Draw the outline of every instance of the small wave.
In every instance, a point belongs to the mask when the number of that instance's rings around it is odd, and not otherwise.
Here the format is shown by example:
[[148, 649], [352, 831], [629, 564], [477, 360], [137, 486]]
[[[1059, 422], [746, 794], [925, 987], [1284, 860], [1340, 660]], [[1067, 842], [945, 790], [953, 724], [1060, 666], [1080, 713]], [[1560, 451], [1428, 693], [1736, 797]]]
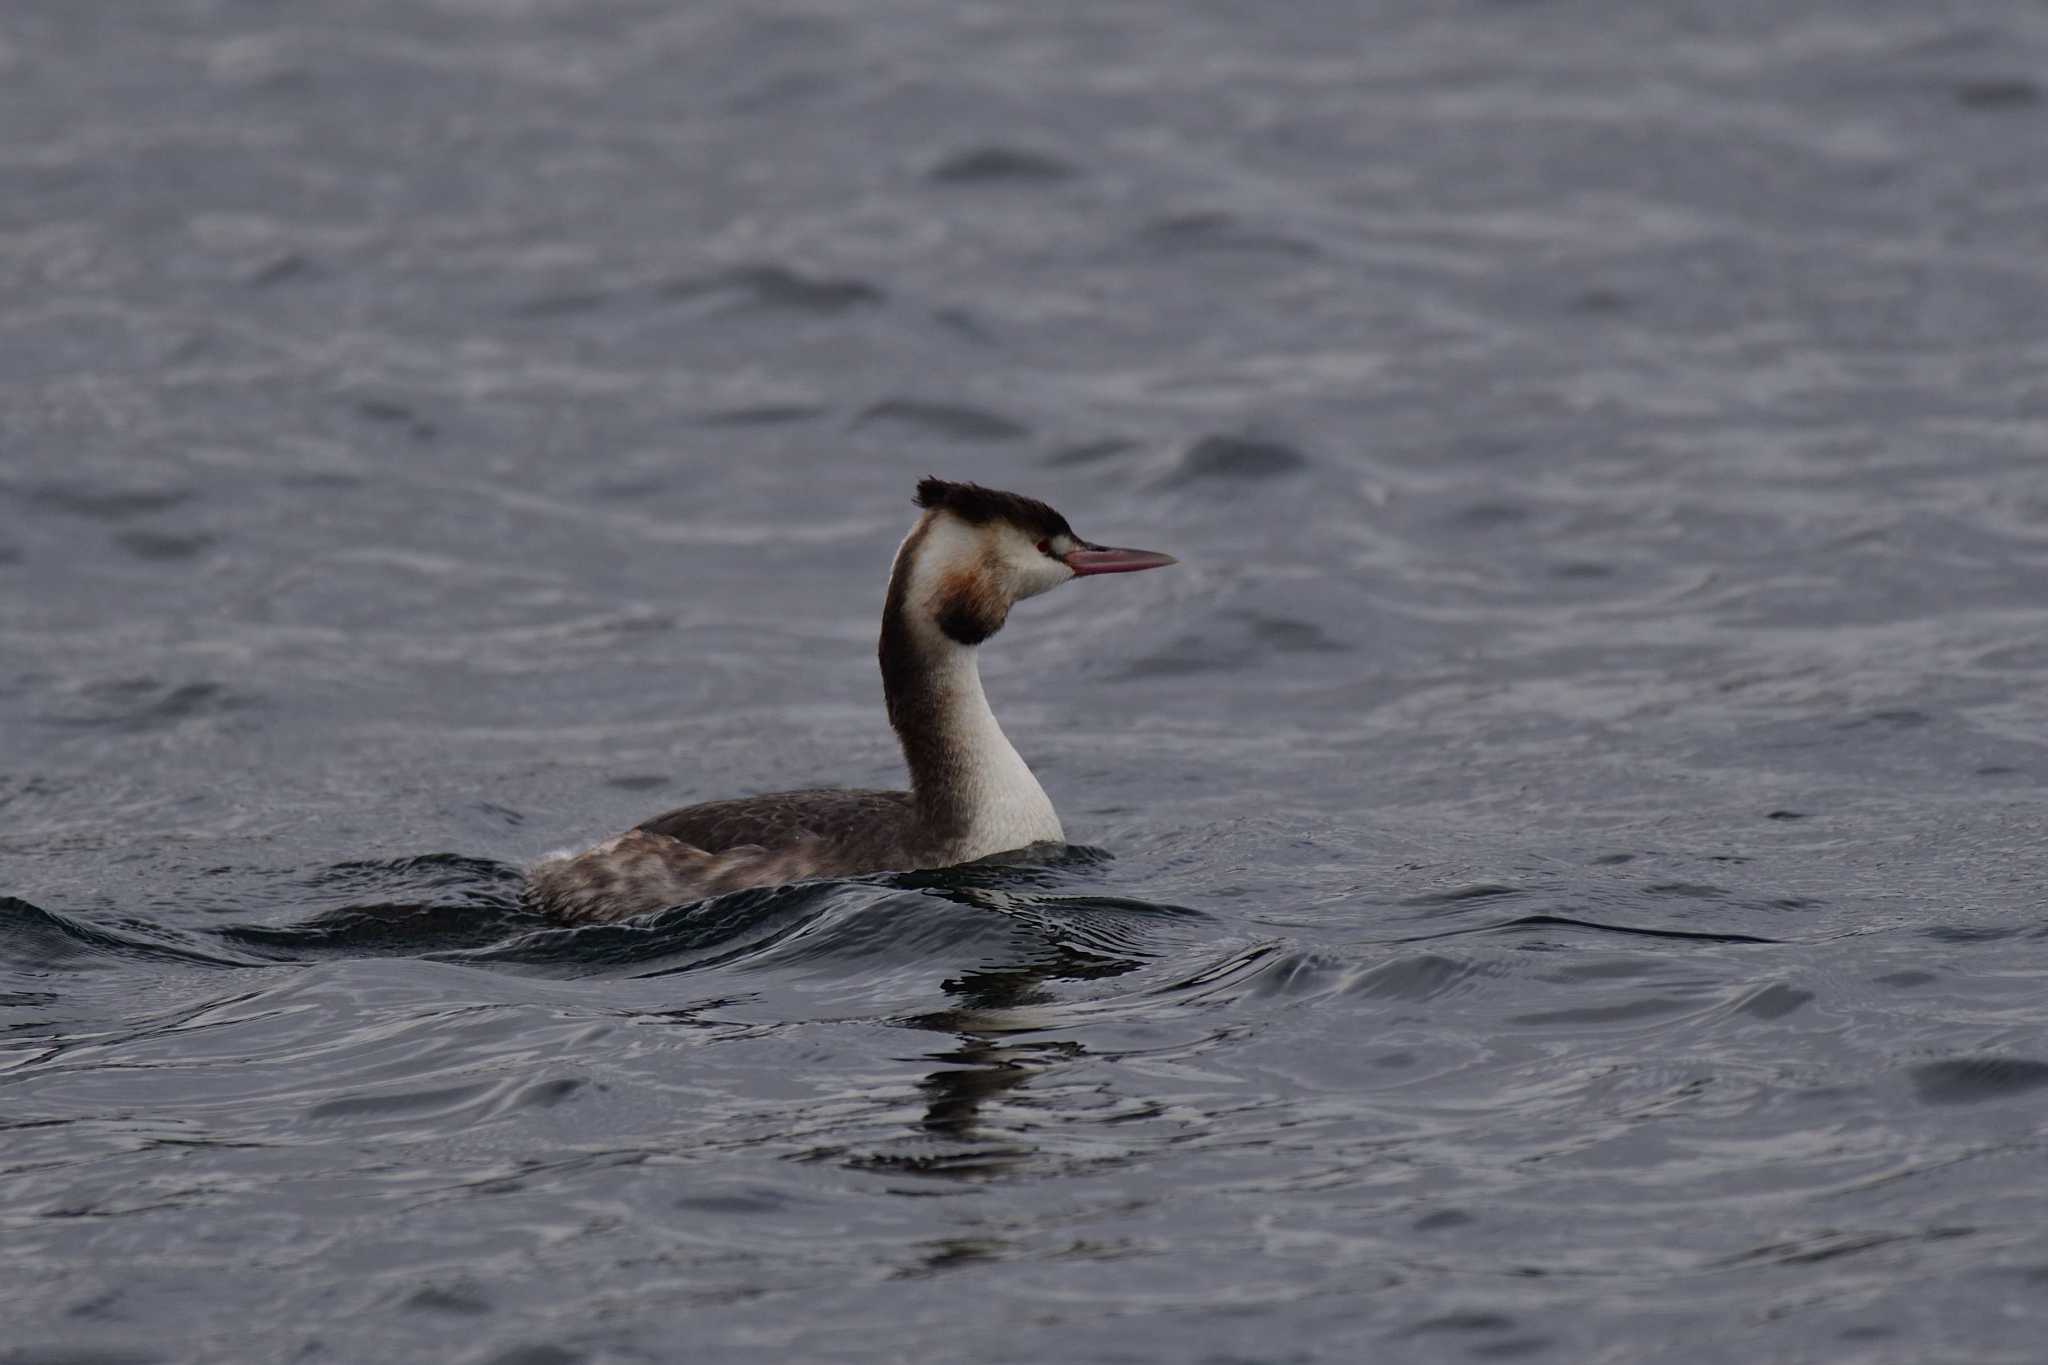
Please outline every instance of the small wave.
[[1488, 901], [1526, 894], [1523, 888], [1500, 884], [1482, 883], [1423, 893], [1398, 902], [1404, 907], [1427, 908], [1446, 906], [1459, 906], [1472, 901]]
[[908, 398], [889, 398], [873, 404], [861, 412], [851, 425], [856, 430], [878, 425], [903, 430], [911, 434], [978, 443], [1011, 441], [1028, 436], [1031, 430], [1021, 423], [997, 413], [978, 407]]
[[1308, 457], [1293, 447], [1276, 441], [1237, 435], [1220, 434], [1203, 437], [1183, 452], [1173, 469], [1158, 482], [1160, 488], [1177, 488], [1193, 484], [1221, 483], [1229, 486], [1292, 475], [1309, 467]]
[[231, 925], [217, 931], [223, 939], [277, 961], [304, 961], [321, 957], [424, 956], [437, 952], [498, 942], [534, 916], [510, 906], [435, 905], [412, 902], [352, 906], [324, 912], [295, 924], [283, 926]]
[[173, 932], [143, 921], [130, 921], [119, 929], [87, 923], [14, 897], [0, 897], [0, 962], [32, 972], [85, 969], [127, 961], [170, 961], [215, 967], [235, 968], [259, 965], [249, 961], [207, 953]]
[[992, 145], [965, 149], [946, 156], [926, 172], [926, 179], [937, 184], [1018, 184], [1059, 182], [1075, 178], [1079, 173], [1074, 165], [1050, 154], [1026, 148]]
[[550, 974], [589, 975], [628, 969], [640, 977], [729, 969], [853, 977], [904, 968], [967, 962], [1028, 971], [1040, 979], [1086, 979], [1126, 972], [1158, 953], [1157, 930], [1162, 921], [1207, 917], [1185, 908], [1110, 896], [1045, 891], [1044, 870], [980, 867], [852, 880], [831, 880], [743, 890], [622, 923], [541, 927], [487, 946], [434, 954], [447, 959], [514, 965]]
[[1914, 1067], [1910, 1074], [1919, 1100], [1930, 1105], [1965, 1105], [2005, 1099], [2048, 1086], [2048, 1062], [2033, 1059], [1996, 1056], [1975, 1056], [1934, 1061]]
[[672, 281], [660, 287], [660, 293], [671, 300], [701, 302], [717, 313], [746, 312], [780, 313], [815, 316], [833, 316], [881, 304], [885, 295], [880, 288], [862, 279], [816, 276], [779, 264], [765, 263], [739, 266], [696, 277]]
[[732, 981], [733, 973], [832, 983], [832, 994], [888, 1010], [942, 986], [949, 1010], [1011, 1006], [1041, 997], [1048, 982], [1101, 980], [1126, 974], [1168, 954], [1188, 937], [1181, 925], [1208, 921], [1199, 910], [1098, 892], [1084, 883], [1108, 855], [1088, 848], [1048, 845], [961, 867], [748, 889], [618, 923], [564, 925], [521, 906], [522, 872], [503, 862], [444, 852], [275, 872], [255, 898], [315, 911], [283, 923], [246, 920], [208, 930], [220, 955], [128, 937], [55, 917], [22, 903], [9, 949], [33, 962], [87, 959], [96, 952], [171, 956], [238, 966], [327, 963], [376, 958], [439, 961], [545, 978], [722, 976], [719, 994], [747, 994], [759, 988]]
[[1226, 252], [1303, 259], [1322, 255], [1320, 247], [1311, 241], [1251, 222], [1238, 215], [1221, 211], [1197, 211], [1164, 217], [1146, 225], [1137, 236], [1141, 245], [1154, 255], [1177, 256], [1200, 252]]
[[652, 976], [722, 965], [754, 952], [816, 919], [848, 883], [817, 882], [778, 887], [748, 889], [621, 922], [572, 925], [549, 923], [484, 947], [434, 953], [439, 959], [522, 967], [546, 974], [582, 976], [633, 968], [633, 975]]
[[1563, 928], [1639, 937], [1673, 940], [1687, 940], [1711, 943], [1768, 945], [1781, 944], [1784, 940], [1744, 934], [1668, 929], [1607, 923], [1554, 914], [1532, 914], [1494, 923], [1446, 930], [1435, 933], [1413, 935], [1398, 941], [1422, 941], [1473, 934], [1517, 933], [1538, 928]]
[[148, 676], [100, 681], [80, 688], [75, 703], [43, 717], [50, 724], [82, 729], [101, 728], [136, 734], [173, 728], [186, 722], [226, 717], [259, 706], [260, 698], [207, 679], [174, 684]]

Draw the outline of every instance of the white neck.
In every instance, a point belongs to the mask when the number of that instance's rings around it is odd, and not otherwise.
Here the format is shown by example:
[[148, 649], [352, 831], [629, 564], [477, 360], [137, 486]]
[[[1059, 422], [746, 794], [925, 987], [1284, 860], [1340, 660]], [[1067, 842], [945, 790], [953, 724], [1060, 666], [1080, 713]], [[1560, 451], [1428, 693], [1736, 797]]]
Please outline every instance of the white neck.
[[959, 859], [964, 861], [1038, 842], [1064, 842], [1064, 831], [1048, 796], [998, 724], [982, 688], [976, 648], [959, 645], [928, 626], [916, 631], [934, 702], [938, 744], [942, 746], [948, 769], [942, 780], [965, 823]]
[[880, 659], [891, 722], [899, 736], [910, 771], [922, 826], [936, 853], [953, 861], [966, 861], [1037, 842], [1064, 840], [1062, 828], [1048, 796], [998, 725], [982, 687], [976, 648], [950, 637], [938, 622], [952, 579], [974, 570], [982, 558], [982, 542], [951, 518], [930, 514], [905, 540], [894, 565], [880, 644]]

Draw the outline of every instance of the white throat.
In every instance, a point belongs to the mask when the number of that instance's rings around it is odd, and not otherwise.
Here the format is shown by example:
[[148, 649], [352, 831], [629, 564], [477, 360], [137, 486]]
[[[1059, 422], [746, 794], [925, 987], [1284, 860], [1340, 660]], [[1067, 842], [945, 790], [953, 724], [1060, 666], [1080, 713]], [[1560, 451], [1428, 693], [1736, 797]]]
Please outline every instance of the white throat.
[[966, 810], [966, 830], [958, 857], [962, 862], [1039, 842], [1064, 842], [1064, 831], [1048, 796], [1000, 727], [987, 700], [980, 677], [976, 648], [956, 644], [928, 626], [920, 629], [932, 669], [930, 680], [940, 703], [942, 738], [953, 767], [950, 784]]

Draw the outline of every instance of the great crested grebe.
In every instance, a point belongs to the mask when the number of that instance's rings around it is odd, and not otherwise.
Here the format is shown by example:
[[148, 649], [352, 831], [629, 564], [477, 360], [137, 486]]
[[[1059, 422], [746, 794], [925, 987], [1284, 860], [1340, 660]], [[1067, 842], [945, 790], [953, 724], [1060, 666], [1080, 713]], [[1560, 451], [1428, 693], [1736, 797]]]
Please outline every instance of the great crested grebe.
[[1094, 545], [1077, 537], [1061, 514], [1041, 501], [972, 484], [925, 478], [917, 486], [915, 505], [925, 510], [895, 554], [884, 607], [878, 652], [889, 721], [898, 736], [911, 779], [910, 791], [816, 789], [721, 800], [670, 811], [581, 853], [544, 860], [529, 871], [524, 903], [540, 911], [576, 921], [614, 921], [731, 891], [813, 878], [942, 867], [1065, 837], [1050, 800], [1000, 728], [983, 692], [975, 649], [1002, 628], [1011, 605], [1081, 576], [1135, 571], [1175, 564], [1167, 554]]

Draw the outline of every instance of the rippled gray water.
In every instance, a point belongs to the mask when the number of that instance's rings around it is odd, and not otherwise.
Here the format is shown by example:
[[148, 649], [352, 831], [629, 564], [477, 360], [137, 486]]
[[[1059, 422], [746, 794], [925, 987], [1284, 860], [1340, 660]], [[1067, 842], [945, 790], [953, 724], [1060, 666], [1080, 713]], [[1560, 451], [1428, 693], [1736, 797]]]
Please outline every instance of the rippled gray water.
[[[744, 6], [615, 0], [192, 0], [132, 7], [12, 0], [0, 14], [0, 971], [0, 1361], [880, 1362], [2037, 1361], [2048, 1320], [2048, 942], [2042, 812], [2048, 748], [2048, 12], [2034, 5], [1489, 3]], [[1053, 861], [744, 893], [630, 925], [566, 931], [515, 910], [519, 865], [684, 801], [815, 782], [893, 783], [871, 652], [883, 574], [926, 471], [1046, 496], [1094, 538], [1175, 551], [1174, 572], [1077, 586], [1024, 609], [986, 653], [991, 694], [1082, 845]]]

